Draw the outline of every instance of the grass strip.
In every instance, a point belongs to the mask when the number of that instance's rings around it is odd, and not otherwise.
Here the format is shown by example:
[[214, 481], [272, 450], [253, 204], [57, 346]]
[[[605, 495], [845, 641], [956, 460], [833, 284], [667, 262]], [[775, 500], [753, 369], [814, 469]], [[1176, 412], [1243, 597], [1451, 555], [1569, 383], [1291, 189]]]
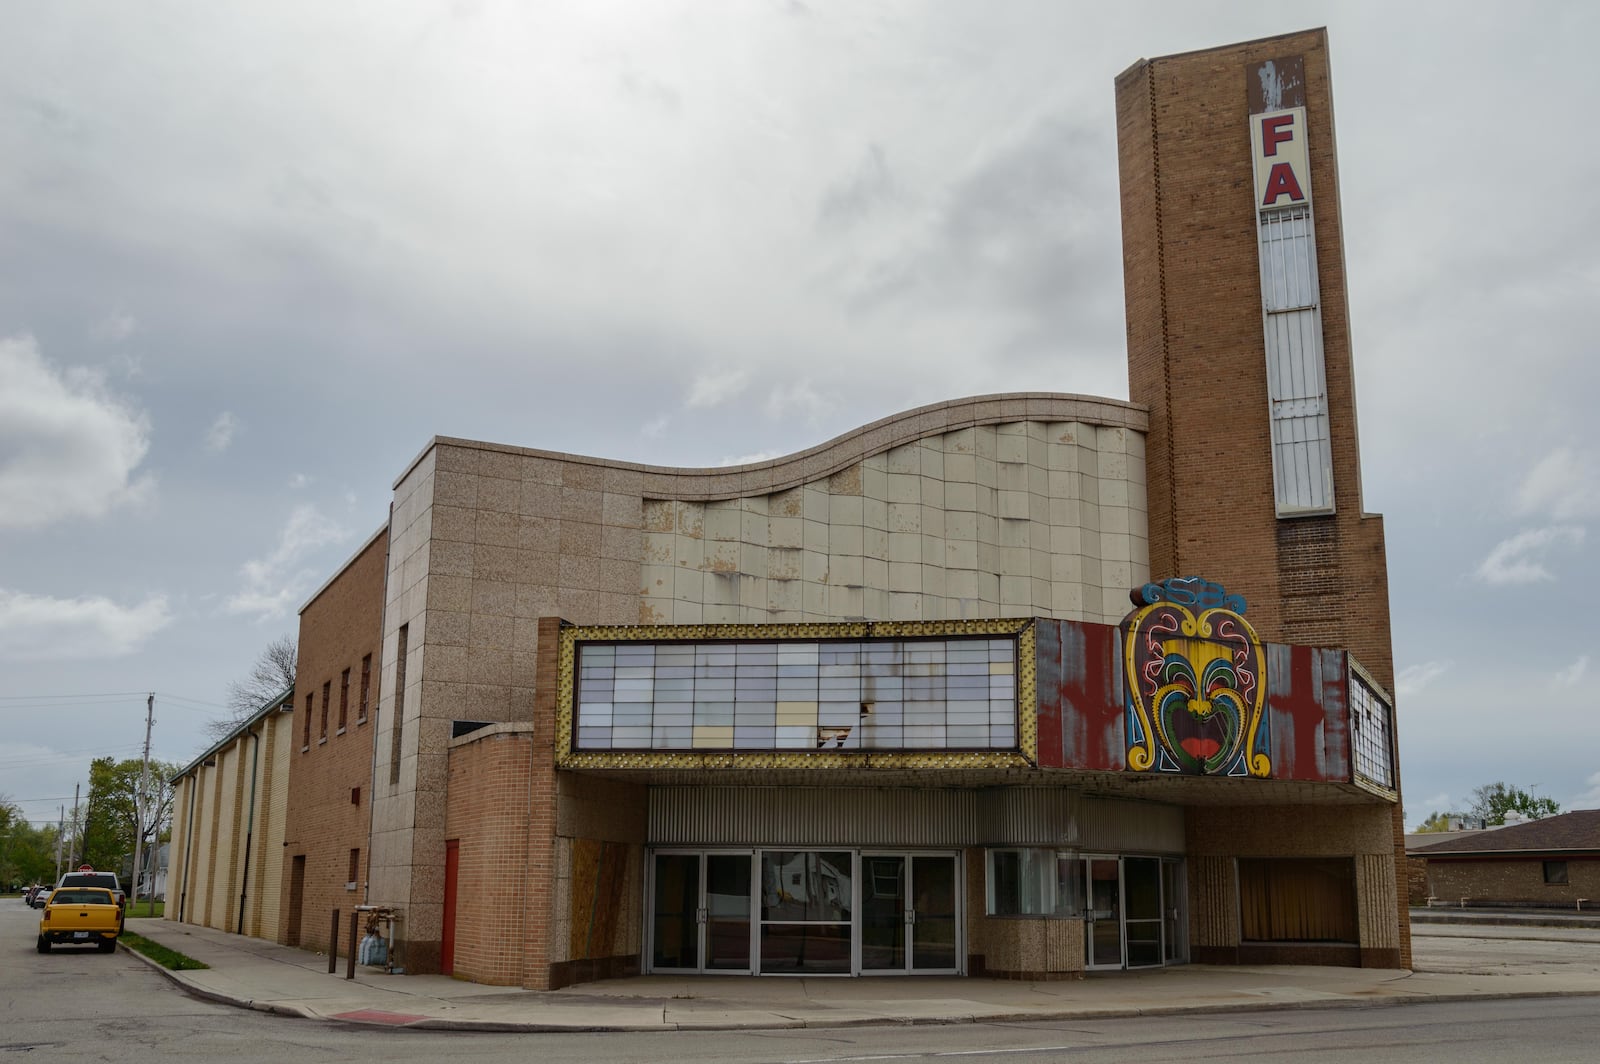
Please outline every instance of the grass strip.
[[208, 965], [145, 938], [135, 933], [124, 930], [118, 940], [125, 946], [150, 958], [169, 970], [190, 970], [207, 969]]

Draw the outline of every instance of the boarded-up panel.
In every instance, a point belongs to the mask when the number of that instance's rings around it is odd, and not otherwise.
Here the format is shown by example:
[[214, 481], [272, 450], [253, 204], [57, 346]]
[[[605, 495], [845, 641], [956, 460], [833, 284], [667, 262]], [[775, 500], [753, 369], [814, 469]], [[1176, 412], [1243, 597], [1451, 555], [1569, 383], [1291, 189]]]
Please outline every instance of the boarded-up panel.
[[624, 844], [603, 842], [589, 839], [575, 839], [571, 845], [571, 875], [570, 884], [571, 916], [569, 932], [569, 959], [605, 958], [614, 955], [623, 911], [623, 892], [626, 881], [628, 847]]
[[1342, 782], [1350, 780], [1348, 722], [1343, 651], [1277, 644], [1267, 644], [1268, 713], [1271, 717], [1273, 777], [1279, 779]]
[[1040, 619], [1036, 624], [1037, 668], [1040, 731], [1039, 760], [1041, 767], [1086, 770], [1121, 771], [1125, 766], [1126, 754], [1120, 630], [1114, 626], [1070, 621]]

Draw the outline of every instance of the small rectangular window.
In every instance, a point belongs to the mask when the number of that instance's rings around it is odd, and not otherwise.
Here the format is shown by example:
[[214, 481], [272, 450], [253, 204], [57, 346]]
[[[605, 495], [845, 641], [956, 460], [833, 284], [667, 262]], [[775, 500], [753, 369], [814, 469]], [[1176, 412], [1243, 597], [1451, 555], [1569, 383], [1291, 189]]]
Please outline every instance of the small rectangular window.
[[345, 668], [341, 676], [341, 685], [337, 726], [339, 732], [343, 732], [346, 728], [347, 724], [350, 682], [350, 668]]
[[1564, 860], [1545, 860], [1543, 864], [1543, 876], [1545, 884], [1556, 885], [1568, 885], [1568, 862]]
[[359, 848], [351, 848], [349, 852], [349, 857], [347, 889], [354, 889], [359, 880], [359, 868], [360, 852]]
[[320, 729], [319, 736], [321, 740], [326, 740], [328, 733], [328, 723], [331, 688], [331, 681], [324, 683], [322, 691], [322, 704], [320, 720]]
[[308, 750], [310, 745], [312, 720], [314, 709], [314, 695], [308, 691], [305, 697], [305, 712], [303, 722], [302, 750]]
[[361, 787], [354, 787], [351, 791], [351, 804], [359, 807], [361, 799]]
[[357, 724], [367, 721], [370, 690], [372, 655], [368, 654], [362, 658]]

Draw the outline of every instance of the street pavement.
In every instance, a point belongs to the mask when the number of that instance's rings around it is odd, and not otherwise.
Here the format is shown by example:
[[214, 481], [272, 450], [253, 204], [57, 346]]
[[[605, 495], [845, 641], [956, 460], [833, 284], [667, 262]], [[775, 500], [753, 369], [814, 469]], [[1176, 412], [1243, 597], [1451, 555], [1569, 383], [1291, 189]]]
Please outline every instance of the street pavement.
[[[507, 1031], [642, 1031], [818, 1028], [847, 1026], [1042, 1021], [1285, 1008], [1309, 1008], [1600, 994], [1600, 920], [1575, 921], [1557, 930], [1480, 926], [1476, 934], [1460, 912], [1451, 925], [1419, 924], [1414, 941], [1418, 971], [1300, 966], [1182, 966], [1052, 983], [954, 977], [792, 978], [645, 976], [583, 984], [549, 992], [479, 985], [445, 976], [387, 974], [380, 968], [358, 966], [351, 980], [343, 957], [329, 975], [327, 956], [208, 928], [155, 919], [130, 919], [128, 930], [209, 965], [208, 969], [174, 972], [148, 963], [192, 995], [273, 1013], [340, 1022], [413, 1028]], [[1503, 940], [1521, 948], [1506, 961], [1462, 965], [1442, 958], [1438, 970], [1428, 970], [1430, 936], [1438, 933], [1438, 945], [1458, 949], [1466, 936], [1485, 940], [1476, 949], [1493, 959]], [[1535, 949], [1536, 963], [1527, 962], [1527, 947], [1540, 939], [1562, 943], [1569, 953], [1552, 963]]]

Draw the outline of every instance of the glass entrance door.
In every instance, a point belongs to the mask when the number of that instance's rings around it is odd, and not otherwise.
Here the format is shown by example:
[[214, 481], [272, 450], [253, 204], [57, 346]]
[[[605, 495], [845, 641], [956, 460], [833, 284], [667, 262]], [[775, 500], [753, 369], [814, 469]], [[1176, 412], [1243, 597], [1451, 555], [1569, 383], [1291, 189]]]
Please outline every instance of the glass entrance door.
[[751, 969], [751, 916], [752, 854], [748, 852], [696, 853], [656, 852], [652, 869], [651, 971], [715, 971], [747, 974]]
[[1128, 968], [1156, 967], [1163, 963], [1163, 923], [1161, 859], [1152, 857], [1124, 857], [1123, 865], [1125, 963]]
[[862, 854], [861, 863], [860, 939], [861, 943], [860, 969], [864, 974], [921, 973], [955, 974], [959, 969], [958, 857], [953, 854]]
[[1086, 877], [1085, 936], [1087, 969], [1123, 968], [1122, 883], [1120, 858], [1108, 855], [1086, 855], [1084, 859]]
[[1187, 947], [1188, 943], [1186, 915], [1187, 907], [1185, 869], [1182, 860], [1167, 858], [1162, 861], [1163, 912], [1165, 920], [1165, 959], [1168, 964], [1181, 963], [1188, 961]]

